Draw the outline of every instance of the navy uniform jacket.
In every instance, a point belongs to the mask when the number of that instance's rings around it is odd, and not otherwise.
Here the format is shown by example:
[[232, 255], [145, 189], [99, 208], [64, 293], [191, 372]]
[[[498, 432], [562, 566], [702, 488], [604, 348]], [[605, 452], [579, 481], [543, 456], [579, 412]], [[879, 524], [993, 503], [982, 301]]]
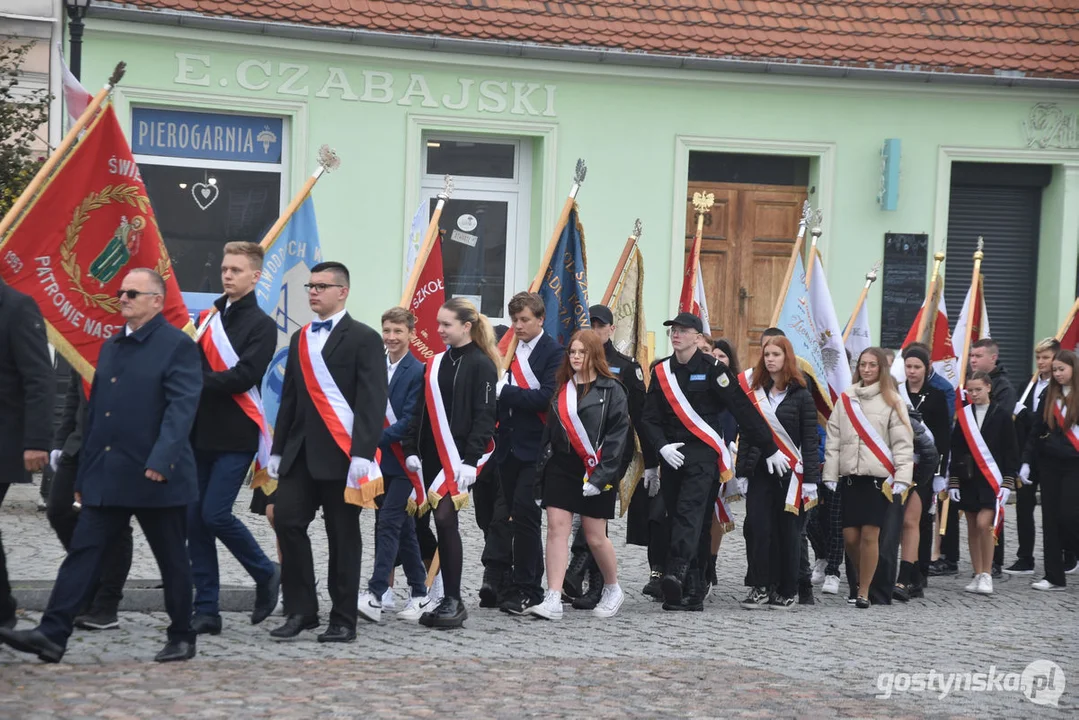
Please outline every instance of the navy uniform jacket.
[[497, 402], [498, 418], [495, 458], [498, 462], [504, 462], [511, 453], [518, 459], [525, 462], [535, 462], [539, 456], [544, 423], [539, 414], [548, 411], [555, 389], [555, 377], [563, 359], [564, 350], [549, 334], [545, 333], [540, 337], [527, 362], [541, 385], [540, 389], [534, 390], [509, 384], [504, 386]]
[[49, 356], [44, 323], [40, 310], [32, 298], [0, 281], [0, 483], [16, 483], [29, 481], [29, 474], [25, 472], [23, 456], [25, 450], [48, 451], [51, 447], [52, 417], [55, 389], [54, 373]]
[[409, 423], [424, 395], [425, 366], [409, 352], [401, 359], [388, 386], [389, 401], [397, 421], [383, 430], [379, 445], [382, 455], [380, 465], [384, 476], [405, 476], [405, 471], [391, 449], [391, 444], [403, 441], [407, 434]]
[[[190, 437], [202, 387], [201, 353], [192, 339], [159, 314], [130, 335], [118, 334], [103, 344], [92, 386], [79, 461], [77, 486], [85, 506], [138, 508], [184, 506], [198, 498], [195, 462]], [[148, 468], [163, 475], [167, 482], [157, 483], [144, 476]]]

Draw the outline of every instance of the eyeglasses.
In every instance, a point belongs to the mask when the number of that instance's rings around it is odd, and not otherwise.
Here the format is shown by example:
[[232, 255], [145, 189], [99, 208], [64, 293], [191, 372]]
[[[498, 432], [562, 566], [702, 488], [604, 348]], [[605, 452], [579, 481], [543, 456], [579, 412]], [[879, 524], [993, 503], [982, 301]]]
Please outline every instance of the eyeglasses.
[[312, 284], [308, 283], [303, 286], [305, 290], [309, 292], [314, 291], [317, 295], [329, 288], [341, 288], [346, 286], [339, 284], [334, 284], [320, 283]]
[[668, 330], [668, 336], [672, 337], [676, 335], [681, 336], [697, 335], [701, 333], [692, 328], [677, 325], [675, 326], [671, 326]]
[[119, 289], [116, 294], [117, 300], [125, 296], [130, 300], [134, 300], [138, 297], [143, 295], [148, 296], [160, 296], [162, 293], [152, 292], [145, 292], [129, 289], [127, 290]]

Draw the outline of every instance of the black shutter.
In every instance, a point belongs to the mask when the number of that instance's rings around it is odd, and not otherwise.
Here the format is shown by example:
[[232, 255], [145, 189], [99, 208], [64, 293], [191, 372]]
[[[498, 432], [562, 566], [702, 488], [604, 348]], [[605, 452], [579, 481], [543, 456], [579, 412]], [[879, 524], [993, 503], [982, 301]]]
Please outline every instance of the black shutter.
[[1037, 262], [1042, 188], [1034, 186], [1017, 187], [960, 185], [951, 186], [945, 269], [945, 296], [951, 327], [954, 328], [972, 279], [974, 253], [979, 235], [984, 238], [985, 244], [982, 270], [991, 335], [1000, 347], [1000, 361], [1008, 371], [1013, 385], [1021, 392], [1032, 369], [1033, 330], [1037, 279]]

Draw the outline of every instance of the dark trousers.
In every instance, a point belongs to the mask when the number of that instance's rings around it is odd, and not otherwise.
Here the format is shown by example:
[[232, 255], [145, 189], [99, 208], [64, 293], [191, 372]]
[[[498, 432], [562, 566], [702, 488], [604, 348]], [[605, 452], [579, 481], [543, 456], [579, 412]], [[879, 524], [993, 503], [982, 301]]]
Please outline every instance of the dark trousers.
[[1034, 559], [1035, 529], [1035, 508], [1037, 504], [1037, 494], [1038, 482], [1037, 471], [1032, 469], [1031, 478], [1034, 482], [1029, 485], [1022, 485], [1015, 491], [1016, 499], [1015, 509], [1017, 529], [1018, 545], [1017, 559], [1033, 563]]
[[664, 464], [661, 479], [661, 489], [668, 514], [670, 537], [666, 568], [668, 572], [681, 573], [684, 569], [696, 564], [701, 529], [706, 515], [702, 510], [711, 512], [708, 501], [718, 477], [718, 467], [714, 458], [702, 460], [689, 456], [681, 468], [674, 469]]
[[191, 572], [186, 543], [186, 529], [187, 515], [185, 507], [145, 508], [89, 507], [81, 510], [68, 553], [59, 570], [48, 605], [38, 629], [53, 642], [65, 648], [72, 631], [74, 618], [90, 600], [107, 552], [130, 527], [131, 516], [136, 517], [157, 562], [164, 588], [166, 609], [171, 621], [167, 631], [170, 640], [194, 642], [195, 636], [190, 627], [192, 609]]
[[199, 499], [188, 506], [188, 539], [195, 593], [194, 612], [200, 615], [218, 615], [220, 582], [216, 540], [220, 541], [258, 584], [269, 583], [274, 573], [274, 565], [262, 550], [244, 523], [233, 515], [232, 509], [253, 459], [253, 453], [237, 453], [196, 451], [195, 455], [198, 475]]
[[[96, 612], [115, 614], [122, 599], [124, 586], [131, 566], [133, 551], [132, 531], [129, 524], [126, 529], [117, 536], [114, 544], [107, 548], [101, 569], [101, 574], [88, 609], [91, 613]], [[46, 516], [65, 550], [69, 552], [80, 514], [74, 507], [74, 490], [78, 466], [77, 461], [67, 456], [62, 456], [52, 480], [47, 506]]]
[[362, 540], [359, 523], [360, 507], [344, 502], [345, 480], [315, 480], [309, 474], [305, 456], [301, 453], [288, 473], [280, 478], [275, 502], [275, 528], [282, 554], [282, 586], [284, 603], [290, 613], [312, 618], [318, 616], [318, 603], [312, 552], [308, 529], [321, 506], [328, 542], [328, 590], [332, 603], [329, 623], [355, 629], [361, 569]]
[[530, 461], [523, 461], [511, 455], [497, 467], [504, 499], [506, 497], [511, 513], [513, 573], [514, 586], [536, 601], [542, 599], [543, 593], [541, 582], [544, 570], [541, 531], [542, 513], [535, 501], [535, 485], [536, 479], [535, 464]]
[[713, 523], [715, 519], [715, 509], [717, 499], [721, 490], [719, 482], [714, 482], [703, 509], [704, 515], [698, 540], [696, 559], [692, 564], [700, 573], [701, 580], [706, 582], [707, 572], [711, 565], [711, 532]]
[[894, 589], [898, 573], [898, 560], [905, 508], [899, 495], [895, 495], [892, 502], [886, 510], [880, 529], [878, 544], [878, 564], [872, 581], [870, 585], [869, 598], [874, 604], [891, 604]]
[[513, 539], [509, 509], [496, 471], [497, 463], [489, 462], [484, 468], [472, 489], [472, 500], [477, 524], [483, 533], [485, 544], [480, 558], [485, 569], [503, 573], [511, 571], [513, 563], [512, 545]]
[[[2, 538], [2, 533], [0, 533], [0, 622], [6, 621], [15, 615], [16, 607], [16, 601], [12, 594], [6, 564], [6, 556], [3, 545]], [[2, 507], [4, 499], [10, 486], [8, 483], [0, 483], [0, 507]]]
[[748, 554], [748, 582], [753, 587], [773, 588], [784, 597], [796, 596], [801, 550], [801, 526], [800, 517], [784, 509], [786, 492], [790, 477], [781, 481], [770, 475], [757, 473], [750, 478], [746, 499], [746, 509], [752, 540]]
[[1073, 556], [1079, 552], [1079, 469], [1074, 461], [1061, 460], [1044, 456], [1039, 461], [1041, 469], [1040, 478], [1042, 506], [1043, 561], [1046, 580], [1055, 585], [1062, 586], [1066, 585], [1064, 554], [1069, 553]]
[[[829, 490], [822, 484], [818, 485], [819, 503], [808, 512], [805, 524], [806, 535], [811, 544], [816, 560], [826, 560], [825, 574], [839, 577], [839, 566], [843, 562], [844, 548], [842, 533], [842, 512], [838, 486], [836, 491]], [[805, 560], [808, 562], [808, 553]]]
[[385, 476], [382, 503], [377, 515], [376, 527], [374, 568], [367, 589], [379, 599], [386, 592], [396, 559], [400, 558], [413, 598], [426, 596], [426, 572], [421, 555], [416, 533], [416, 525], [408, 515], [407, 504], [413, 486], [407, 476]]

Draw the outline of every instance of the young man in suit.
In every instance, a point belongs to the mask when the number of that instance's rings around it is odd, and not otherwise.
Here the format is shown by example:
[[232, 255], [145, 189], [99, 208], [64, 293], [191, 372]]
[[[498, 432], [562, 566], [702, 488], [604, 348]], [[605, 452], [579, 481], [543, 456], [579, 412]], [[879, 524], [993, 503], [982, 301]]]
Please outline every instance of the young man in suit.
[[47, 662], [58, 662], [64, 654], [74, 619], [96, 583], [106, 551], [129, 526], [132, 514], [137, 518], [160, 568], [170, 622], [167, 645], [154, 659], [160, 662], [186, 660], [195, 656], [195, 634], [191, 631], [192, 583], [186, 541], [187, 506], [197, 498], [197, 479], [190, 435], [203, 385], [198, 349], [190, 337], [168, 323], [162, 314], [166, 290], [164, 278], [149, 268], [135, 268], [125, 276], [117, 293], [126, 327], [103, 344], [92, 386], [76, 485], [82, 508], [67, 557], [61, 565], [47, 608], [37, 628], [25, 631], [0, 630], [0, 640], [18, 651], [32, 653]]
[[203, 376], [203, 389], [192, 437], [198, 471], [199, 499], [190, 506], [188, 522], [189, 546], [195, 590], [193, 629], [197, 634], [220, 634], [222, 622], [219, 610], [219, 575], [216, 540], [226, 547], [256, 583], [256, 598], [250, 621], [255, 625], [266, 619], [276, 606], [280, 583], [280, 568], [267, 557], [245, 525], [231, 511], [260, 445], [261, 428], [267, 428], [262, 444], [268, 453], [268, 424], [261, 405], [260, 386], [276, 348], [277, 330], [275, 322], [259, 308], [255, 292], [262, 268], [265, 250], [255, 242], [231, 242], [225, 245], [221, 269], [224, 295], [214, 302], [216, 311], [201, 321], [209, 326], [200, 336]]
[[544, 332], [545, 305], [539, 294], [522, 292], [511, 298], [508, 308], [518, 343], [512, 364], [496, 387], [499, 420], [495, 456], [501, 489], [511, 516], [513, 572], [512, 586], [500, 608], [510, 614], [521, 615], [531, 606], [542, 602], [544, 593], [541, 583], [544, 567], [541, 533], [541, 511], [535, 501], [535, 464], [538, 458], [545, 418], [555, 391], [555, 376], [563, 358], [563, 349], [554, 338]]
[[319, 625], [317, 593], [308, 527], [321, 506], [329, 543], [328, 588], [332, 603], [328, 629], [317, 637], [320, 642], [352, 642], [355, 638], [361, 562], [360, 508], [345, 501], [347, 482], [369, 476], [381, 436], [387, 400], [387, 378], [382, 340], [375, 330], [351, 318], [345, 309], [350, 282], [348, 269], [339, 262], [322, 262], [313, 267], [307, 285], [309, 306], [318, 318], [291, 337], [269, 468], [272, 477], [280, 477], [275, 506], [275, 527], [281, 550], [284, 603], [289, 615], [284, 625], [270, 632], [274, 639], [289, 639]]
[[[384, 487], [384, 493], [376, 522], [375, 562], [368, 588], [359, 598], [358, 611], [363, 619], [378, 623], [382, 612], [382, 598], [389, 588], [389, 583], [396, 561], [399, 556], [411, 590], [410, 601], [398, 616], [417, 622], [423, 613], [434, 609], [426, 587], [426, 571], [421, 555], [414, 522], [408, 516], [408, 501], [413, 492], [413, 482], [403, 465], [404, 457], [401, 442], [405, 438], [410, 420], [422, 401], [424, 390], [424, 365], [411, 354], [409, 347], [415, 331], [415, 316], [404, 308], [395, 306], [382, 314], [382, 337], [386, 352], [389, 403], [385, 425], [379, 445]], [[426, 500], [422, 480], [417, 492], [417, 504], [422, 506]]]

